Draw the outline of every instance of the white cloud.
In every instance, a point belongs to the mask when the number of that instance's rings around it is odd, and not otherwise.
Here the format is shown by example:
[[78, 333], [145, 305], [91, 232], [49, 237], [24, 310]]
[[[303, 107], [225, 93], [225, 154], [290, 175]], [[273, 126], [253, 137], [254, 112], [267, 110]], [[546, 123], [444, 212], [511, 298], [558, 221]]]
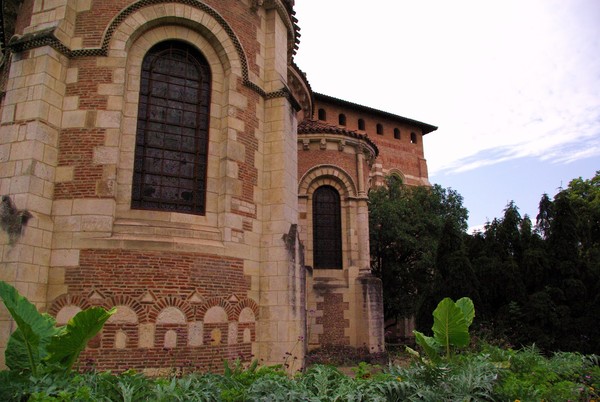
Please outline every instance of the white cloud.
[[357, 0], [329, 0], [325, 2], [304, 1], [296, 3], [302, 34], [297, 62], [307, 73], [314, 90], [434, 124], [441, 128], [425, 137], [426, 154], [431, 174], [460, 172], [516, 158], [531, 156], [546, 160], [552, 158], [557, 163], [566, 163], [577, 158], [597, 156], [600, 130], [600, 40], [600, 2], [595, 0], [505, 0], [491, 1], [459, 0], [455, 1], [423, 0], [418, 2], [373, 0], [368, 6]]

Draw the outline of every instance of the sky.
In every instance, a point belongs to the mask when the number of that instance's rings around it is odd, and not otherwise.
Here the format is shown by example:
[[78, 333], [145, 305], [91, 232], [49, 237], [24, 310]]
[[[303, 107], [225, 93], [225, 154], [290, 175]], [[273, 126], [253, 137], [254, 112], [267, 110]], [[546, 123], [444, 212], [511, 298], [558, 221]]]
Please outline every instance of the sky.
[[600, 0], [361, 0], [296, 0], [295, 10], [301, 30], [300, 46], [295, 58], [297, 64], [305, 72], [314, 91], [435, 125], [439, 129], [425, 136], [424, 143], [430, 181], [457, 190], [464, 198], [464, 205], [469, 211], [469, 228], [477, 228], [497, 217], [502, 217], [504, 208], [511, 200], [535, 222], [538, 204], [543, 192], [553, 196], [573, 178], [590, 179], [600, 167]]

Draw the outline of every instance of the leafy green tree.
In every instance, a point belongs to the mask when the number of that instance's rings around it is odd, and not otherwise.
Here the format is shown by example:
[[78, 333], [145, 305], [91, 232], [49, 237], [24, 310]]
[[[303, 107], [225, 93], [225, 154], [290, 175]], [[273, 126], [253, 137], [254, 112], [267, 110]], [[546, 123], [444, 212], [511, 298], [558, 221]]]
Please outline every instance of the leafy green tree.
[[466, 230], [468, 212], [462, 205], [462, 196], [452, 189], [445, 189], [438, 185], [431, 187], [422, 187], [406, 186], [393, 176], [388, 181], [386, 186], [372, 190], [369, 196], [369, 220], [371, 236], [370, 240], [373, 272], [383, 280], [384, 310], [386, 318], [394, 318], [409, 317], [415, 313], [418, 306], [417, 300], [423, 295], [429, 294], [436, 264], [437, 250], [444, 224], [448, 220], [454, 222], [455, 227], [462, 231]]
[[552, 202], [548, 194], [544, 193], [541, 198], [538, 207], [538, 214], [536, 218], [536, 231], [545, 239], [549, 238], [550, 230], [550, 226], [553, 216], [552, 206]]
[[481, 299], [481, 317], [494, 321], [503, 310], [506, 314], [510, 302], [521, 304], [526, 300], [526, 291], [519, 264], [523, 257], [524, 251], [521, 241], [521, 230], [523, 226], [522, 219], [515, 204], [511, 201], [504, 210], [504, 215], [502, 219], [495, 218], [491, 223], [486, 224], [484, 233], [477, 235], [470, 247], [471, 255], [471, 263], [474, 268], [480, 287], [479, 291]]
[[480, 285], [470, 262], [464, 241], [466, 234], [458, 228], [452, 219], [447, 219], [443, 227], [437, 251], [436, 261], [433, 279], [433, 287], [430, 293], [421, 295], [417, 323], [417, 328], [429, 328], [432, 324], [432, 316], [428, 313], [435, 308], [435, 301], [447, 298], [458, 299], [463, 296], [469, 297], [476, 304], [480, 303], [479, 289]]

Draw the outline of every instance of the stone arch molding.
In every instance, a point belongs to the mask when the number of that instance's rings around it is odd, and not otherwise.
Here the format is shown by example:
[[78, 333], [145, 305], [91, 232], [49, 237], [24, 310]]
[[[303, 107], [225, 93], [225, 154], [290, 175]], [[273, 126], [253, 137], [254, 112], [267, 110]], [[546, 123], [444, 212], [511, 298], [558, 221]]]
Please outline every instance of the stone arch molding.
[[307, 171], [300, 180], [298, 190], [299, 196], [307, 196], [313, 193], [316, 188], [322, 185], [327, 184], [331, 185], [337, 189], [341, 196], [345, 198], [357, 196], [357, 188], [353, 179], [346, 171], [339, 167], [334, 165], [323, 164], [314, 167]]
[[[118, 151], [117, 199], [118, 210], [130, 212], [133, 166], [137, 121], [141, 67], [145, 55], [154, 45], [165, 40], [176, 40], [184, 42], [198, 49], [206, 58], [210, 66], [212, 78], [210, 108], [210, 119], [208, 155], [209, 163], [215, 163], [215, 159], [223, 157], [223, 141], [228, 141], [223, 134], [228, 125], [225, 112], [229, 103], [230, 89], [239, 78], [233, 70], [240, 70], [240, 61], [234, 52], [224, 50], [232, 48], [232, 44], [227, 42], [227, 38], [221, 29], [215, 34], [208, 32], [206, 27], [203, 31], [190, 28], [188, 23], [183, 25], [175, 23], [184, 21], [180, 18], [166, 18], [163, 25], [145, 20], [139, 21], [142, 17], [134, 14], [118, 27], [123, 29], [115, 33], [111, 53], [112, 57], [125, 59], [125, 81], [123, 99], [123, 117], [120, 123], [120, 145]], [[213, 170], [207, 177], [206, 210], [204, 216], [196, 215], [193, 222], [212, 225], [217, 221], [216, 217], [221, 211], [218, 201], [219, 189], [213, 184], [223, 177], [221, 171]], [[146, 219], [145, 212], [140, 210], [135, 217]], [[199, 20], [203, 22], [202, 16], [198, 15]], [[189, 15], [194, 15], [190, 9]]]
[[406, 183], [406, 179], [405, 175], [401, 170], [396, 168], [391, 168], [393, 169], [389, 169], [386, 174], [386, 177], [391, 176], [395, 176], [399, 177], [402, 181], [404, 183]]
[[[181, 16], [164, 16], [164, 0], [141, 0], [124, 9], [116, 16], [106, 30], [102, 45], [103, 53], [108, 56], [124, 56], [123, 52], [128, 52], [133, 44], [150, 31], [157, 28], [166, 27], [175, 27], [175, 32], [169, 32], [166, 37], [160, 37], [159, 30], [148, 38], [154, 44], [167, 39], [179, 39], [198, 46], [187, 38], [190, 34], [185, 31], [190, 31], [204, 38], [214, 50], [223, 67], [237, 76], [242, 76], [245, 81], [248, 74], [247, 61], [242, 47], [233, 30], [216, 11], [202, 3], [195, 1], [180, 1], [183, 12]], [[151, 14], [155, 18], [148, 18]], [[171, 37], [174, 33], [178, 37]]]
[[[233, 29], [218, 12], [203, 2], [196, 0], [138, 0], [122, 9], [112, 20], [105, 30], [101, 39], [100, 47], [71, 50], [52, 36], [39, 40], [18, 43], [13, 46], [15, 51], [20, 51], [48, 44], [62, 53], [71, 58], [79, 57], [108, 56], [111, 51], [124, 50], [123, 44], [131, 36], [136, 39], [134, 32], [144, 25], [151, 27], [162, 25], [180, 25], [199, 30], [204, 34], [211, 33], [214, 38], [224, 45], [220, 51], [227, 53], [229, 58], [239, 60], [239, 74], [243, 76], [245, 84], [250, 84], [248, 77], [248, 65], [243, 48]], [[173, 7], [182, 7], [169, 15], [165, 14], [165, 3], [170, 3]]]

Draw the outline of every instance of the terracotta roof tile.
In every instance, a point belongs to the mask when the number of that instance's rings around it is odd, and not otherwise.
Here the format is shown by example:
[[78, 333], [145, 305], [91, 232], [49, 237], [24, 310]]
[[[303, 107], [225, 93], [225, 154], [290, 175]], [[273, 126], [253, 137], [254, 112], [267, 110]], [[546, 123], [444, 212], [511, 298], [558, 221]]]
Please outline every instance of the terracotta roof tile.
[[356, 138], [365, 142], [375, 150], [376, 156], [379, 154], [378, 146], [366, 135], [360, 134], [356, 131], [347, 129], [343, 127], [332, 125], [323, 121], [319, 121], [310, 119], [306, 119], [298, 124], [298, 135], [307, 134], [316, 134], [321, 133], [334, 134], [338, 134], [352, 138]]

